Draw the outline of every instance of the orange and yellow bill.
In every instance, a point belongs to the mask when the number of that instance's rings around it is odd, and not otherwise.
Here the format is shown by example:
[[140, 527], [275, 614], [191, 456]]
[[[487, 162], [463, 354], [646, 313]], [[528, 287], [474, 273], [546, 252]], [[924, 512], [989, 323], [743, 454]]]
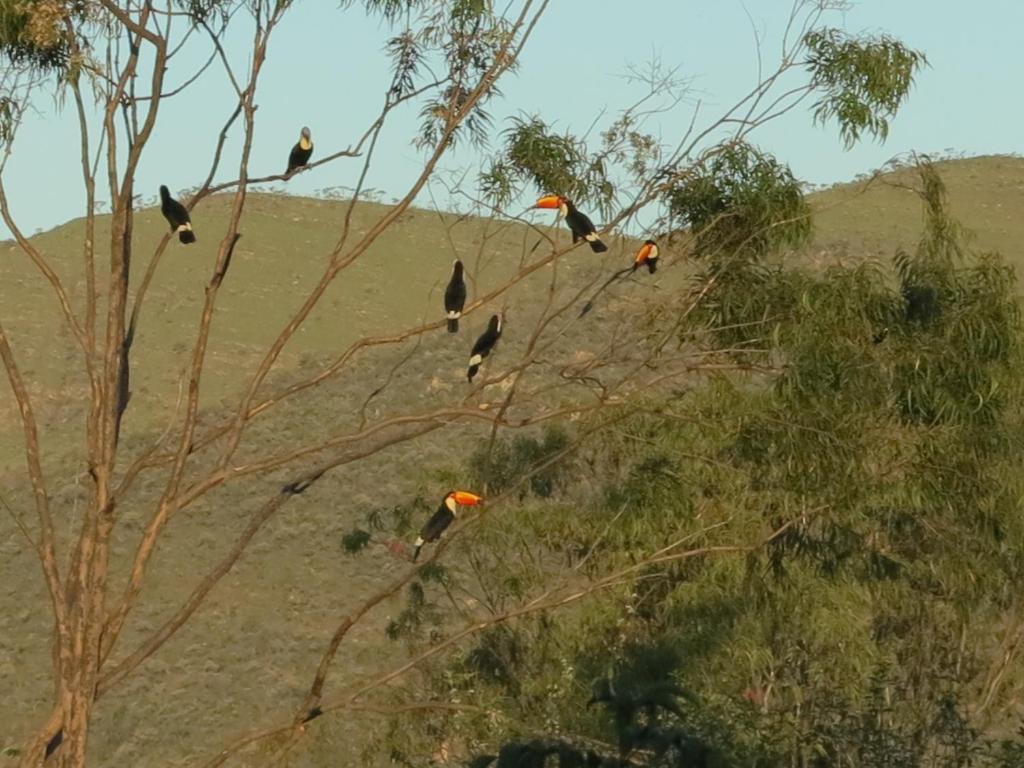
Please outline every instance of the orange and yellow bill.
[[644, 264], [650, 256], [655, 247], [650, 244], [643, 244], [635, 256], [635, 264]]
[[473, 506], [478, 504], [483, 501], [483, 497], [467, 491], [454, 491], [454, 498], [457, 504], [467, 506]]

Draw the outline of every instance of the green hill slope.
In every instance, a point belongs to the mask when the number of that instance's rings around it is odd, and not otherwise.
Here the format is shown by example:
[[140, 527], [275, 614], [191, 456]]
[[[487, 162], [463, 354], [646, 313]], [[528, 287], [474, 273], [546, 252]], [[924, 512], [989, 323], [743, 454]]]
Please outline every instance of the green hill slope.
[[[912, 248], [920, 233], [921, 205], [918, 196], [907, 187], [916, 178], [913, 169], [904, 169], [881, 177], [871, 182], [861, 181], [840, 185], [810, 196], [815, 212], [815, 248], [841, 251], [857, 257], [890, 258], [896, 247]], [[998, 250], [1009, 259], [1020, 259], [1019, 247], [1024, 231], [1020, 213], [1024, 208], [1024, 158], [1011, 156], [987, 156], [960, 160], [942, 161], [936, 166], [948, 188], [951, 214], [975, 235], [973, 246], [979, 250]], [[1024, 262], [1012, 262], [1020, 269]]]
[[[130, 680], [103, 699], [92, 747], [98, 765], [166, 766], [218, 751], [224, 738], [271, 722], [303, 695], [324, 643], [352, 603], [407, 567], [380, 545], [367, 558], [345, 559], [338, 542], [357, 515], [371, 507], [397, 504], [419, 490], [434, 495], [442, 485], [438, 475], [472, 444], [459, 439], [483, 428], [470, 425], [336, 472], [269, 522], [196, 616]], [[441, 297], [453, 257], [463, 258], [471, 272], [470, 301], [513, 273], [538, 237], [522, 224], [498, 225], [415, 209], [337, 279], [276, 366], [269, 388], [316, 370], [366, 334], [386, 334], [441, 317]], [[266, 348], [315, 284], [338, 237], [344, 202], [252, 195], [236, 254], [220, 295], [202, 386], [203, 413], [231, 408]], [[389, 399], [367, 405], [371, 419], [402, 408], [449, 404], [464, 392], [467, 350], [493, 310], [506, 310], [509, 330], [502, 343], [511, 360], [528, 342], [515, 328], [531, 328], [553, 272], [546, 268], [465, 321], [458, 337], [439, 332], [359, 358], [345, 375], [256, 423], [240, 459], [358, 424], [369, 392], [389, 379]], [[56, 514], [65, 531], [74, 525], [86, 478], [80, 445], [87, 394], [76, 347], [64, 328], [50, 288], [18, 249], [5, 243], [0, 246], [0, 312], [35, 400]], [[173, 419], [218, 241], [226, 222], [228, 198], [215, 198], [196, 212], [197, 247], [170, 246], [156, 274], [142, 317], [133, 355], [132, 399], [124, 427], [124, 448], [131, 457], [146, 449]], [[5, 512], [0, 519], [0, 746], [18, 745], [46, 710], [49, 624], [38, 567]], [[174, 519], [154, 558], [145, 590], [117, 652], [124, 654], [159, 627], [187, 597], [196, 579], [221, 559], [278, 480], [222, 487]], [[897, 246], [911, 247], [919, 233], [920, 204], [915, 194], [900, 186], [911, 174], [901, 171], [874, 182], [844, 185], [813, 195], [817, 229], [811, 254], [888, 259]], [[977, 235], [977, 246], [1015, 256], [1024, 205], [1024, 158], [988, 157], [940, 163], [954, 214]], [[555, 350], [569, 358], [603, 342], [616, 315], [685, 279], [686, 268], [664, 269], [645, 285], [624, 284]], [[400, 604], [393, 600], [352, 636], [330, 685], [352, 685], [380, 668], [382, 628]], [[0, 477], [11, 505], [27, 510], [23, 449], [13, 400], [5, 384], [0, 392]], [[33, 238], [64, 280], [77, 311], [83, 309], [82, 222], [75, 221]], [[114, 562], [132, 550], [161, 487], [159, 474], [145, 474], [123, 506]], [[602, 259], [581, 248], [558, 265], [557, 282], [566, 291], [629, 261], [632, 244], [617, 241]], [[135, 287], [166, 224], [152, 208], [137, 215]], [[325, 726], [339, 749], [372, 723], [347, 718]], [[354, 210], [353, 238], [366, 231], [386, 207], [363, 203]], [[100, 253], [108, 235], [101, 220]]]

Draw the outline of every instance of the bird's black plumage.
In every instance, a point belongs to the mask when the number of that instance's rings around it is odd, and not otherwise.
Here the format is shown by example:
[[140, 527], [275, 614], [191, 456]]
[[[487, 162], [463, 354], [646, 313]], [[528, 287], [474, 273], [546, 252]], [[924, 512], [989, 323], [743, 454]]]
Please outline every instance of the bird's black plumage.
[[286, 175], [290, 175], [296, 170], [306, 165], [311, 157], [313, 150], [313, 144], [311, 140], [311, 134], [308, 127], [303, 127], [301, 132], [299, 141], [295, 144], [290, 153]]
[[564, 199], [564, 215], [565, 221], [572, 233], [574, 244], [582, 239], [587, 240], [593, 252], [602, 252], [607, 251], [607, 247], [596, 234], [596, 228], [589, 217], [577, 209], [571, 201]]
[[487, 328], [476, 341], [472, 348], [467, 373], [468, 379], [471, 383], [483, 360], [489, 355], [502, 334], [502, 320], [501, 315], [493, 315], [490, 319]]
[[187, 244], [196, 242], [196, 237], [193, 231], [190, 216], [186, 208], [179, 202], [171, 197], [167, 187], [161, 184], [160, 188], [161, 202], [161, 211], [170, 226], [172, 232], [178, 232], [180, 243]]
[[299, 139], [292, 148], [292, 152], [288, 157], [288, 169], [285, 174], [290, 175], [306, 164], [313, 155], [313, 141], [308, 128], [304, 127], [299, 135]]
[[463, 264], [459, 259], [454, 262], [452, 275], [444, 295], [444, 304], [447, 320], [447, 328], [449, 333], [456, 333], [459, 328], [459, 320], [466, 301], [467, 290], [463, 275]]
[[415, 548], [413, 556], [413, 563], [417, 560], [423, 545], [437, 541], [443, 533], [455, 519], [457, 506], [452, 494], [447, 494], [440, 506], [423, 527], [415, 543]]

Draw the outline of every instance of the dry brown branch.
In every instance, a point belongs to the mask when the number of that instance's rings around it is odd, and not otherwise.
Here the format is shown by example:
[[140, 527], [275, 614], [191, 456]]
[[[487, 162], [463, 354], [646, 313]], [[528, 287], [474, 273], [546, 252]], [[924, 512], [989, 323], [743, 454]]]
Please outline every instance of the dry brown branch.
[[40, 531], [40, 539], [36, 548], [40, 556], [40, 562], [50, 595], [54, 615], [63, 634], [65, 627], [64, 592], [59, 572], [54, 529], [46, 483], [40, 460], [40, 449], [37, 424], [28, 391], [23, 380], [4, 328], [0, 323], [0, 358], [3, 362], [11, 388], [19, 409], [24, 439], [27, 467], [33, 490]]
[[171, 472], [156, 511], [147, 525], [142, 540], [137, 549], [129, 580], [122, 598], [110, 619], [105, 622], [105, 639], [101, 655], [106, 658], [114, 646], [130, 610], [140, 590], [147, 563], [154, 550], [157, 539], [170, 514], [171, 502], [179, 487], [192, 446], [193, 435], [198, 414], [199, 388], [217, 297], [223, 276], [239, 236], [239, 229], [247, 192], [246, 178], [255, 126], [253, 98], [272, 29], [279, 17], [276, 13], [268, 20], [266, 29], [257, 26], [253, 44], [254, 54], [242, 109], [245, 121], [245, 137], [241, 153], [239, 177], [242, 181], [234, 197], [227, 230], [218, 250], [214, 272], [207, 289], [191, 363], [185, 419]]

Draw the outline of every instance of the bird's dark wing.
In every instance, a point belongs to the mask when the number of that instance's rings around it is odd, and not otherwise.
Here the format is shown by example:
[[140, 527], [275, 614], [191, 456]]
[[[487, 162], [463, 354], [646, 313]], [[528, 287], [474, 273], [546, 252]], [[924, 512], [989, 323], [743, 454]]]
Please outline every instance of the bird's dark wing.
[[483, 333], [474, 344], [471, 350], [471, 356], [477, 354], [486, 355], [496, 340], [495, 335], [489, 330]]
[[461, 311], [464, 306], [467, 295], [467, 291], [465, 282], [461, 280], [457, 281], [453, 281], [448, 284], [445, 294], [445, 307], [446, 311]]
[[443, 532], [450, 524], [455, 517], [442, 502], [442, 505], [427, 522], [422, 529], [419, 536], [428, 542], [436, 541]]
[[173, 199], [167, 199], [162, 206], [162, 211], [165, 217], [171, 225], [172, 229], [175, 229], [181, 225], [190, 222], [190, 217], [186, 208], [179, 202]]
[[288, 167], [289, 172], [306, 164], [310, 158], [312, 153], [312, 148], [305, 150], [302, 148], [300, 143], [296, 143], [292, 149], [289, 156]]
[[596, 227], [588, 216], [581, 212], [577, 211], [578, 220], [583, 234], [587, 234], [592, 232], [596, 232]]

